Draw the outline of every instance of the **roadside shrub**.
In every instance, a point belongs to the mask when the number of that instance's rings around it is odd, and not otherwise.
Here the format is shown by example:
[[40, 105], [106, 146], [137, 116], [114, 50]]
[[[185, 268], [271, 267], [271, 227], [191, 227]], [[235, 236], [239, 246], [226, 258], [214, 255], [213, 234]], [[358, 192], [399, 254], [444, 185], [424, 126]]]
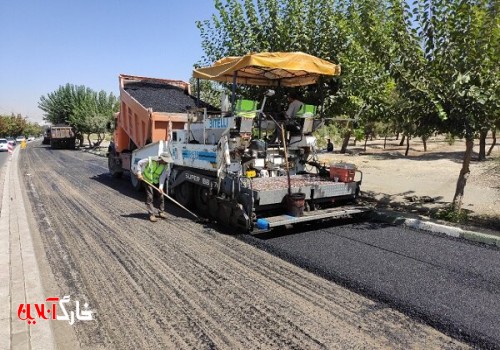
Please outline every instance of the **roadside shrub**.
[[468, 217], [468, 213], [464, 210], [456, 210], [451, 207], [453, 206], [448, 206], [448, 207], [438, 210], [434, 215], [434, 217], [438, 219], [443, 220], [450, 222], [463, 224], [464, 223], [468, 222], [469, 218]]

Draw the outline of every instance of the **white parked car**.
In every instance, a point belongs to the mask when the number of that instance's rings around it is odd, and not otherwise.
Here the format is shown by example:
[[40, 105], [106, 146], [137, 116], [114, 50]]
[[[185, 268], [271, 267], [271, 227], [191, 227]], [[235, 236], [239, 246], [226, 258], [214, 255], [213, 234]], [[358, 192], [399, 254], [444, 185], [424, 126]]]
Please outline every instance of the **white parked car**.
[[23, 136], [18, 136], [16, 139], [16, 143], [21, 143], [22, 141], [26, 141], [26, 138]]
[[8, 151], [8, 143], [7, 139], [1, 138], [0, 139], [0, 152], [7, 151]]

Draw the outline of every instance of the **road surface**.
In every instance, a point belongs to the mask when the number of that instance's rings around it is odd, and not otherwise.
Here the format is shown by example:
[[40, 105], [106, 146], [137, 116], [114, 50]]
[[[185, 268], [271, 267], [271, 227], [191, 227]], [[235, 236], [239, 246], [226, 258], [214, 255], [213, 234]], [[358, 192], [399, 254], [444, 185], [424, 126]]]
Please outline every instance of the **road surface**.
[[[80, 321], [62, 331], [55, 329], [58, 341], [68, 347], [91, 349], [117, 348], [122, 349], [215, 349], [286, 349], [333, 349], [387, 348], [412, 349], [462, 349], [468, 346], [379, 302], [371, 300], [274, 256], [235, 237], [196, 223], [172, 205], [168, 206], [169, 220], [152, 223], [147, 220], [143, 194], [131, 191], [128, 179], [114, 180], [107, 173], [106, 160], [77, 150], [53, 150], [34, 142], [21, 155], [20, 165], [35, 218], [39, 225], [39, 252], [47, 261], [47, 269], [53, 277], [52, 296], [71, 295], [71, 299], [87, 302], [96, 313], [94, 321]], [[54, 327], [59, 327], [60, 322], [54, 322]], [[74, 344], [69, 333], [74, 333]]]
[[326, 225], [285, 232], [281, 235], [275, 232], [259, 238], [245, 237], [246, 241], [326, 278], [344, 285], [367, 296], [383, 301], [410, 315], [417, 317], [445, 332], [466, 339], [477, 346], [500, 348], [500, 252], [498, 248], [380, 223], [343, 221], [333, 225]]
[[10, 156], [8, 152], [0, 152], [0, 167], [1, 167], [6, 163], [4, 162], [8, 161], [9, 156]]

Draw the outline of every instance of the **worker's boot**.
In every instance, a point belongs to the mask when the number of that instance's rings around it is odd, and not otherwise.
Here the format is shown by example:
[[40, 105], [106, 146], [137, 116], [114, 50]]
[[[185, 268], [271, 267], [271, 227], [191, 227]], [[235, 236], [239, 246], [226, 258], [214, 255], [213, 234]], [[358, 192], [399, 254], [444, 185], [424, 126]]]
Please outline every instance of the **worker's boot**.
[[151, 214], [149, 217], [149, 219], [151, 222], [155, 222], [158, 221], [158, 220], [155, 215]]
[[167, 216], [165, 212], [159, 212], [158, 217], [163, 219], [167, 219]]

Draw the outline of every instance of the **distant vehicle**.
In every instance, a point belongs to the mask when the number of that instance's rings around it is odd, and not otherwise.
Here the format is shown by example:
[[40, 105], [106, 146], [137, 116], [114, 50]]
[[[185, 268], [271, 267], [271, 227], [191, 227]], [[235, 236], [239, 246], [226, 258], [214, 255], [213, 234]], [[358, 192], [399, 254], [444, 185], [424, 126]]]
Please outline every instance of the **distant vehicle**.
[[75, 149], [76, 141], [76, 136], [74, 130], [71, 126], [67, 125], [57, 125], [51, 127], [50, 132], [50, 144], [52, 149], [58, 148]]
[[17, 144], [15, 139], [11, 137], [7, 137], [6, 140], [7, 138], [8, 143], [13, 144], [11, 145], [16, 146], [16, 144]]
[[35, 137], [33, 136], [29, 136], [27, 140], [28, 142], [36, 140], [35, 139]]
[[51, 127], [47, 128], [43, 135], [43, 139], [42, 144], [48, 145], [49, 143], [50, 145], [51, 137]]
[[26, 141], [26, 140], [25, 136], [18, 136], [15, 141], [17, 142], [15, 143], [21, 143], [22, 141]]
[[0, 152], [7, 151], [8, 151], [8, 143], [7, 139], [1, 138], [0, 141]]

